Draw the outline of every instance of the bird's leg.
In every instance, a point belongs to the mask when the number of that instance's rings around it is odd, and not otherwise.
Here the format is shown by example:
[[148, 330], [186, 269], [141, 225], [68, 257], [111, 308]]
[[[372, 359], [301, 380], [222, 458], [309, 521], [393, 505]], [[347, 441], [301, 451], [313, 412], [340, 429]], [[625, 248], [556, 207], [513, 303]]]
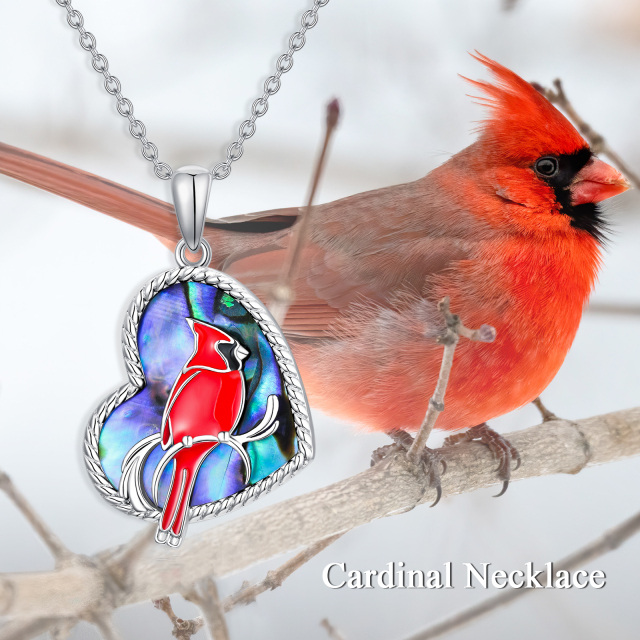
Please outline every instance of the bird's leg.
[[[446, 462], [438, 451], [425, 446], [417, 462], [427, 478], [430, 486], [436, 490], [436, 498], [430, 506], [433, 507], [439, 502], [442, 494], [441, 483], [441, 475], [445, 473], [446, 469]], [[387, 458], [390, 454], [400, 451], [406, 454], [413, 443], [414, 439], [407, 431], [396, 429], [388, 432], [389, 437], [394, 441], [394, 444], [384, 446], [377, 449], [373, 452], [371, 460], [371, 466], [375, 465]]]
[[512, 446], [510, 442], [498, 433], [489, 427], [485, 422], [469, 429], [465, 432], [452, 435], [445, 439], [443, 447], [449, 447], [462, 442], [468, 442], [477, 441], [487, 446], [498, 462], [498, 468], [496, 469], [499, 479], [503, 481], [503, 485], [502, 490], [495, 497], [500, 497], [505, 493], [508, 487], [511, 475], [511, 463], [515, 460], [515, 469], [518, 469], [521, 463], [521, 457], [517, 450]]

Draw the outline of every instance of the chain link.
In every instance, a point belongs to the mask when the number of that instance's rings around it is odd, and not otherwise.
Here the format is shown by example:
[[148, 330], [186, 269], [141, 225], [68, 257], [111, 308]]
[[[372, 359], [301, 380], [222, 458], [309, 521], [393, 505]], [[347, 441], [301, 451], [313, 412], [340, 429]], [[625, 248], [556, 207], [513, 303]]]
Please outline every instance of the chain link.
[[[253, 102], [250, 117], [240, 124], [238, 138], [227, 147], [226, 160], [217, 164], [210, 172], [215, 179], [220, 180], [226, 178], [231, 172], [231, 165], [244, 154], [244, 142], [253, 136], [256, 130], [256, 120], [267, 112], [269, 98], [280, 90], [281, 76], [289, 71], [293, 65], [293, 54], [304, 47], [306, 40], [306, 32], [318, 23], [318, 10], [327, 4], [330, 0], [314, 0], [312, 8], [304, 12], [300, 21], [301, 29], [292, 34], [288, 41], [289, 49], [276, 60], [276, 73], [265, 80], [263, 87], [263, 94]], [[95, 71], [103, 75], [105, 90], [116, 98], [116, 106], [118, 113], [129, 120], [129, 130], [132, 136], [140, 141], [142, 154], [144, 158], [153, 163], [155, 176], [164, 180], [169, 179], [173, 176], [172, 166], [159, 160], [157, 146], [147, 139], [145, 125], [134, 117], [134, 109], [131, 101], [122, 95], [120, 80], [109, 72], [109, 65], [107, 57], [97, 51], [95, 36], [84, 28], [84, 19], [82, 14], [72, 7], [71, 0], [56, 0], [57, 4], [66, 9], [68, 25], [78, 31], [80, 47], [92, 54], [92, 65]]]

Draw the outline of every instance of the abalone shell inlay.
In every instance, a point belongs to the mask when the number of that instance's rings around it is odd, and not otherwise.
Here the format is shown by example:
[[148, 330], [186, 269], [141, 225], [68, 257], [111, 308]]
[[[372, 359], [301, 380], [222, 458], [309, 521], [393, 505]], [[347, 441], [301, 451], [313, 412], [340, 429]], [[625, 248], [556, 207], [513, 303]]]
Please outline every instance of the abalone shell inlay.
[[[207, 504], [232, 495], [268, 476], [287, 463], [299, 451], [293, 418], [279, 368], [269, 343], [253, 318], [238, 301], [225, 292], [211, 285], [194, 282], [185, 282], [172, 285], [154, 296], [143, 313], [138, 330], [138, 348], [145, 376], [145, 386], [133, 397], [116, 408], [106, 420], [99, 437], [99, 457], [106, 476], [117, 490], [120, 483], [123, 459], [131, 447], [144, 438], [160, 431], [162, 415], [174, 381], [193, 352], [195, 338], [185, 318], [194, 318], [219, 327], [250, 351], [242, 370], [246, 386], [246, 400], [244, 412], [234, 433], [241, 434], [247, 432], [261, 420], [264, 414], [268, 396], [274, 394], [279, 397], [278, 428], [273, 436], [245, 445], [251, 461], [251, 476], [247, 485], [244, 481], [244, 468], [239, 455], [228, 445], [219, 445], [208, 456], [200, 468], [191, 501], [192, 506]], [[163, 453], [159, 444], [149, 456], [144, 468], [143, 477], [146, 492], [150, 497], [153, 472]], [[158, 496], [160, 509], [164, 504], [171, 479], [172, 467], [170, 463], [161, 477]]]

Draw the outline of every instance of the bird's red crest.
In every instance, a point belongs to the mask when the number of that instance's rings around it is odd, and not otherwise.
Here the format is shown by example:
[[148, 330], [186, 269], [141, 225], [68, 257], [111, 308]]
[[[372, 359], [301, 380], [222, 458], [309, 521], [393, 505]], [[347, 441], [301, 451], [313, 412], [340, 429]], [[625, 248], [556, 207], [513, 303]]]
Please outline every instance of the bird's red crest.
[[234, 341], [230, 336], [220, 329], [209, 324], [195, 319], [188, 318], [187, 320], [196, 338], [195, 345], [195, 350], [188, 362], [188, 367], [196, 367], [200, 366], [223, 370], [228, 369], [228, 364], [218, 350], [219, 343], [230, 343]]
[[487, 67], [495, 78], [495, 83], [465, 79], [483, 92], [484, 96], [473, 96], [479, 103], [489, 108], [492, 116], [484, 121], [481, 131], [481, 140], [486, 143], [499, 149], [501, 157], [507, 162], [532, 160], [546, 154], [570, 154], [589, 146], [569, 121], [538, 91], [529, 83], [510, 70], [478, 52], [471, 55]]

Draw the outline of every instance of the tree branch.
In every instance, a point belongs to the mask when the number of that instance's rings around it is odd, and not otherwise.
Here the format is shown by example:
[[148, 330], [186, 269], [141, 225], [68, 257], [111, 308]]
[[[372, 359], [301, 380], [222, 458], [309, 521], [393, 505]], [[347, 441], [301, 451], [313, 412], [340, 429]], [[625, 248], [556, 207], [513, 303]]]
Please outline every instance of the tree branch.
[[[179, 549], [169, 555], [161, 549], [153, 549], [140, 559], [128, 588], [113, 596], [115, 607], [161, 597], [167, 593], [182, 592], [208, 576], [222, 577], [278, 555], [311, 545], [328, 537], [395, 513], [419, 503], [434, 501], [435, 490], [425, 485], [424, 474], [416, 474], [403, 453], [389, 459], [387, 464], [375, 466], [349, 478], [313, 492], [299, 496], [227, 522], [192, 537]], [[513, 473], [513, 480], [559, 473], [577, 473], [586, 467], [640, 454], [640, 407], [575, 421], [557, 420], [505, 435], [522, 455], [522, 466]], [[106, 579], [95, 567], [82, 565], [63, 568], [54, 571], [0, 575], [0, 615], [41, 617], [54, 616], [77, 618], [100, 603], [108, 586]], [[442, 479], [443, 495], [449, 496], [497, 484], [493, 457], [486, 447], [476, 442], [442, 450], [448, 470]]]
[[0, 470], [0, 488], [8, 497], [22, 514], [51, 553], [56, 561], [58, 565], [72, 560], [76, 556], [67, 549], [56, 535], [52, 532], [44, 521], [36, 512], [26, 499], [15, 486], [8, 475]]
[[21, 619], [8, 622], [0, 627], [0, 640], [24, 640], [35, 637], [47, 632], [47, 630], [58, 623], [58, 618], [31, 618], [27, 619]]
[[537, 408], [541, 415], [543, 422], [547, 422], [559, 419], [557, 415], [551, 411], [545, 406], [540, 397], [538, 397], [531, 402]]
[[[49, 633], [52, 640], [68, 640], [73, 630], [79, 621], [73, 620], [63, 619], [61, 622], [59, 619], [56, 623], [49, 627]], [[26, 640], [26, 638], [22, 639]]]
[[185, 620], [177, 616], [174, 611], [169, 597], [165, 597], [153, 601], [154, 607], [164, 612], [169, 618], [173, 624], [172, 635], [179, 640], [188, 640], [200, 630], [204, 625], [204, 619], [199, 617], [189, 620]]
[[444, 403], [445, 395], [457, 345], [461, 336], [473, 341], [494, 342], [497, 333], [494, 328], [488, 325], [483, 325], [477, 330], [471, 330], [464, 326], [458, 315], [452, 314], [449, 307], [449, 298], [445, 298], [438, 303], [438, 308], [444, 317], [446, 326], [444, 334], [437, 339], [444, 347], [444, 351], [440, 370], [435, 390], [429, 402], [427, 411], [417, 434], [407, 453], [409, 458], [416, 461], [426, 445], [429, 436], [439, 416], [443, 412], [445, 407]]
[[140, 559], [146, 551], [151, 546], [155, 539], [156, 525], [147, 525], [144, 531], [140, 534], [134, 537], [128, 544], [124, 545], [119, 549], [109, 551], [104, 557], [99, 558], [107, 569], [120, 589], [126, 589], [131, 580], [131, 575], [136, 568]]
[[226, 613], [237, 606], [247, 605], [255, 601], [256, 597], [268, 590], [272, 590], [281, 586], [283, 582], [302, 566], [325, 549], [343, 535], [341, 534], [336, 534], [320, 541], [312, 545], [292, 558], [275, 570], [269, 571], [265, 579], [260, 582], [253, 585], [246, 584], [237, 592], [226, 598], [222, 604], [223, 609]]
[[204, 615], [208, 630], [212, 640], [229, 640], [229, 633], [225, 618], [223, 609], [216, 584], [212, 578], [205, 578], [192, 589], [185, 593], [184, 597], [195, 604], [200, 608]]
[[287, 248], [287, 252], [280, 277], [272, 289], [269, 309], [278, 324], [282, 324], [293, 299], [293, 284], [297, 275], [303, 250], [307, 240], [313, 203], [325, 163], [330, 141], [338, 123], [340, 111], [338, 102], [335, 98], [327, 105], [325, 134], [320, 153], [316, 162], [308, 197], [307, 204], [293, 228]]
[[86, 618], [96, 626], [104, 640], [120, 640], [121, 636], [114, 625], [110, 615], [96, 614]]
[[[590, 561], [612, 550], [616, 549], [629, 539], [640, 531], [640, 512], [631, 518], [605, 533], [596, 540], [560, 561], [554, 563], [554, 572], [562, 570], [569, 571], [583, 566]], [[440, 637], [473, 621], [483, 615], [537, 590], [537, 588], [522, 589], [511, 589], [501, 593], [436, 624], [423, 631], [411, 636], [408, 640], [429, 640]], [[545, 585], [549, 584], [548, 580]]]
[[618, 304], [614, 303], [590, 303], [585, 312], [611, 315], [634, 316], [640, 316], [640, 305], [628, 304], [622, 303]]
[[551, 103], [556, 105], [564, 111], [588, 142], [592, 150], [596, 154], [603, 153], [609, 157], [613, 163], [633, 183], [636, 188], [640, 188], [640, 176], [633, 172], [617, 153], [610, 147], [603, 135], [594, 130], [578, 113], [573, 105], [566, 96], [561, 79], [557, 78], [553, 82], [554, 89], [548, 88], [536, 82], [531, 83], [535, 89], [544, 95]]
[[345, 640], [344, 636], [337, 630], [327, 618], [324, 618], [319, 624], [327, 631], [328, 637], [332, 640]]

